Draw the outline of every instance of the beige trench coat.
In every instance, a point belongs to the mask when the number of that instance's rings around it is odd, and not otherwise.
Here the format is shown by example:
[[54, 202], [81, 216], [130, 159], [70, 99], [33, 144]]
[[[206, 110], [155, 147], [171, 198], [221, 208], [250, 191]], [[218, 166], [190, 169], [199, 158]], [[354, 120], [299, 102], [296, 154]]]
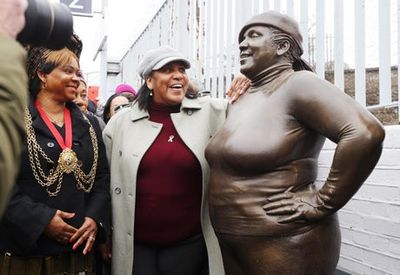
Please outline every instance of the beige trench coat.
[[[133, 105], [132, 107], [121, 111], [110, 120], [103, 132], [103, 136], [111, 171], [111, 183], [110, 188], [112, 200], [112, 220], [113, 227], [112, 244], [112, 271], [114, 275], [131, 275], [133, 267], [134, 239], [134, 225], [136, 185], [137, 172], [142, 157], [161, 131], [162, 124], [152, 122], [148, 120], [148, 112], [138, 110], [137, 105]], [[210, 271], [210, 275], [219, 275], [224, 274], [222, 258], [218, 242], [210, 222], [208, 207], [207, 188], [209, 173], [209, 168], [204, 156], [204, 151], [209, 140], [222, 125], [225, 120], [227, 104], [225, 100], [207, 98], [185, 99], [182, 103], [181, 112], [172, 114], [172, 120], [181, 138], [197, 158], [201, 166], [203, 178], [202, 219], [202, 229], [206, 241]]]

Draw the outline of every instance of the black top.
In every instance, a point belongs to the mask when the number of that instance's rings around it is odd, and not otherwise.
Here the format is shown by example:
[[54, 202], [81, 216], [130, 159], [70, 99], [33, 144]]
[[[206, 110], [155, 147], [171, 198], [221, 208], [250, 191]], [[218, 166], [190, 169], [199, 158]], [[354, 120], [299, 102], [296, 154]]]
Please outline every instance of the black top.
[[[105, 234], [105, 229], [109, 227], [109, 210], [110, 206], [109, 183], [109, 171], [105, 153], [105, 149], [98, 123], [93, 117], [88, 117], [95, 130], [98, 142], [98, 162], [95, 181], [92, 189], [88, 194], [77, 188], [75, 177], [73, 173], [63, 174], [62, 189], [56, 197], [50, 197], [45, 189], [34, 178], [27, 150], [22, 153], [20, 171], [9, 203], [0, 225], [0, 253], [8, 252], [14, 255], [46, 256], [58, 254], [72, 250], [72, 245], [63, 245], [48, 238], [42, 233], [58, 209], [64, 211], [76, 213], [74, 217], [65, 221], [78, 229], [83, 223], [85, 217], [92, 217], [98, 224], [98, 239]], [[87, 174], [91, 169], [93, 161], [93, 146], [89, 132], [89, 124], [77, 106], [73, 103], [66, 103], [71, 112], [73, 142], [72, 149], [77, 155], [78, 161], [83, 172]], [[31, 101], [29, 107], [32, 118], [32, 125], [35, 131], [37, 141], [46, 154], [56, 163], [62, 150], [42, 119]], [[45, 174], [49, 174], [50, 165], [39, 156], [42, 168]], [[56, 127], [64, 138], [65, 127]], [[79, 249], [83, 249], [83, 243]]]

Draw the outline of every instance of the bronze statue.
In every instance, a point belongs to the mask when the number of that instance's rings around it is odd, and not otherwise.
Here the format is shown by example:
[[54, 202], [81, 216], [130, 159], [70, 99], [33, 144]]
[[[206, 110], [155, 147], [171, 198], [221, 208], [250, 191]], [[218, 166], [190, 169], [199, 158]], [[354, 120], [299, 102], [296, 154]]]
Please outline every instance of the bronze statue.
[[[255, 16], [243, 26], [239, 35], [241, 72], [251, 80], [251, 88], [236, 103], [230, 106], [227, 119], [223, 127], [210, 142], [206, 150], [206, 156], [211, 168], [209, 188], [210, 216], [221, 246], [226, 275], [305, 274], [328, 275], [334, 273], [340, 252], [340, 233], [336, 212], [347, 203], [372, 171], [380, 156], [384, 137], [383, 127], [371, 114], [352, 99], [330, 83], [317, 77], [302, 59], [302, 39], [297, 23], [291, 17], [270, 11]], [[320, 189], [315, 186], [318, 168], [318, 157], [326, 137], [338, 144], [329, 175]]]

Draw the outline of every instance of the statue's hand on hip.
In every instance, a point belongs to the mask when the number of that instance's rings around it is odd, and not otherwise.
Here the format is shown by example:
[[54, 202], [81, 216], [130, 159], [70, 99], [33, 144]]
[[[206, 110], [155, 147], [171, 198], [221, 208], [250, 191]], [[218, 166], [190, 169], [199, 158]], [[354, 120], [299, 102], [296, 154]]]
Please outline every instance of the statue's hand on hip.
[[314, 191], [305, 191], [296, 193], [291, 192], [287, 192], [275, 195], [267, 198], [267, 203], [263, 207], [267, 215], [276, 216], [283, 216], [278, 218], [278, 223], [289, 223], [299, 221], [306, 222], [310, 222], [319, 220], [327, 216], [329, 213], [328, 209], [325, 208], [323, 202], [319, 197], [318, 192]]

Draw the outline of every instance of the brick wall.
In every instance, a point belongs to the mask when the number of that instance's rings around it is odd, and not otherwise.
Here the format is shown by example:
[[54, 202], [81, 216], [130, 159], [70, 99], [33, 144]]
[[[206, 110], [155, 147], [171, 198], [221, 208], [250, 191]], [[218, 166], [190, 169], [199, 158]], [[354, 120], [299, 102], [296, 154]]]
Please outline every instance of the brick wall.
[[[400, 275], [400, 141], [400, 125], [393, 126], [385, 126], [386, 136], [382, 155], [374, 171], [348, 204], [339, 211], [342, 236], [341, 254], [338, 268], [347, 271], [352, 274], [385, 274]], [[321, 185], [328, 173], [336, 145], [327, 139], [319, 159], [319, 168], [318, 181]]]
[[[366, 71], [366, 87], [367, 93], [366, 98], [367, 106], [370, 106], [379, 104], [379, 68], [367, 68]], [[380, 108], [371, 112], [385, 125], [395, 125], [399, 124], [399, 116], [397, 107], [392, 107], [388, 108]], [[354, 98], [355, 92], [355, 86], [354, 69], [346, 69], [344, 77], [345, 87], [345, 92], [349, 95]], [[392, 101], [398, 101], [398, 72], [397, 67], [393, 66], [391, 69], [392, 97]], [[332, 83], [334, 82], [334, 71], [326, 71], [325, 78]]]

